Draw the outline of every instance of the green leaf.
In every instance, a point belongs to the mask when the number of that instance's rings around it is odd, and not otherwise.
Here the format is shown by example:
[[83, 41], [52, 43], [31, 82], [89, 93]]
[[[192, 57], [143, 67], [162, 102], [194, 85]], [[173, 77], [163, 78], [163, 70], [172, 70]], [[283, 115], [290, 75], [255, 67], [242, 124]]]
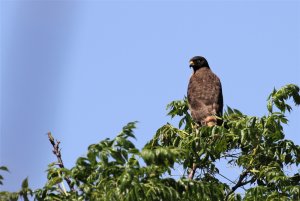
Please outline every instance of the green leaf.
[[228, 106], [227, 107], [227, 112], [229, 115], [235, 112]]
[[48, 181], [48, 186], [51, 187], [62, 182], [64, 180], [60, 177], [56, 177], [51, 179]]
[[238, 111], [240, 110], [234, 109], [233, 110], [234, 113], [239, 115], [242, 116], [243, 115], [242, 112]]
[[285, 164], [288, 164], [293, 163], [292, 156], [291, 154], [287, 154], [284, 159]]
[[286, 100], [290, 98], [292, 98], [296, 106], [300, 104], [300, 100], [299, 87], [293, 84], [289, 84], [287, 85], [286, 85], [277, 91], [275, 88], [268, 98], [268, 102], [267, 107], [269, 112], [272, 113], [272, 108], [274, 104], [283, 114], [287, 109], [290, 112], [292, 109], [292, 107], [286, 103]]
[[5, 166], [0, 166], [0, 170], [1, 170], [9, 172], [8, 168]]
[[28, 188], [28, 178], [25, 178], [22, 182], [22, 189]]

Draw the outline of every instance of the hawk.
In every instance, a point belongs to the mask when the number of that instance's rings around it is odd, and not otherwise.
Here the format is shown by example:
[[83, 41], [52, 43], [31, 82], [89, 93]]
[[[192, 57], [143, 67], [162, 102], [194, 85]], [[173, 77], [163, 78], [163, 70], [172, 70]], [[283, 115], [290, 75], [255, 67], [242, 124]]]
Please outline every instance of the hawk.
[[222, 88], [220, 80], [211, 70], [206, 59], [201, 56], [196, 56], [190, 59], [190, 67], [193, 68], [193, 73], [189, 81], [187, 95], [189, 106], [193, 120], [201, 126], [212, 126], [217, 124], [217, 120], [216, 116], [221, 116], [223, 108], [223, 101]]

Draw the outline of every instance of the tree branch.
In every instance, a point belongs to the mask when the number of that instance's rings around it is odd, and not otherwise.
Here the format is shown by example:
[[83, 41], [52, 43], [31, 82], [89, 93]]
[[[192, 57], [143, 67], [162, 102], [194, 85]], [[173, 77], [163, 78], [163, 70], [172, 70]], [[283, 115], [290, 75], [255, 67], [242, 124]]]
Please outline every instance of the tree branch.
[[194, 162], [190, 172], [189, 173], [188, 177], [189, 179], [193, 179], [197, 168], [197, 166]]
[[247, 184], [251, 182], [251, 180], [243, 182], [243, 181], [247, 175], [248, 173], [248, 171], [244, 171], [244, 173], [243, 171], [239, 177], [239, 179], [235, 185], [236, 186], [233, 186], [226, 196], [225, 199], [225, 201], [227, 201], [230, 195], [238, 188]]
[[[53, 152], [56, 157], [57, 157], [58, 163], [57, 165], [61, 168], [65, 168], [61, 157], [61, 149], [59, 147], [60, 141], [56, 140], [56, 143], [55, 141], [50, 131], [49, 133], [48, 131], [47, 136], [48, 134], [48, 138], [50, 142], [53, 147]], [[68, 185], [71, 191], [74, 191], [74, 188], [69, 177], [65, 176], [65, 178], [64, 178]]]

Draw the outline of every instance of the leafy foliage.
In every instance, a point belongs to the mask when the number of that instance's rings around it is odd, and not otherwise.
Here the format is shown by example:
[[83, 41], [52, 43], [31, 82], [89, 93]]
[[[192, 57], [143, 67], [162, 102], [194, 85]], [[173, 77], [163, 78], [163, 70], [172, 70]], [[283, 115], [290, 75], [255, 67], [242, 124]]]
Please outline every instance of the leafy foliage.
[[[29, 196], [33, 196], [33, 191], [29, 188], [28, 183], [28, 178], [24, 179], [21, 186], [21, 190], [18, 192], [13, 192], [13, 193], [5, 191], [1, 191], [0, 194], [0, 200], [6, 201], [7, 200], [12, 201], [16, 201], [20, 199], [18, 198], [22, 198], [25, 201], [29, 201]], [[0, 170], [7, 171], [8, 173], [8, 168], [4, 166], [2, 166], [1, 165]], [[3, 177], [0, 175], [1, 180], [3, 180]], [[0, 182], [0, 186], [1, 185], [4, 183]]]
[[[47, 172], [48, 180], [44, 187], [33, 191], [29, 188], [27, 178], [23, 181], [22, 190], [16, 193], [0, 192], [0, 200], [16, 200], [21, 197], [26, 201], [30, 195], [36, 200], [128, 200], [132, 201], [139, 200], [224, 200], [300, 200], [300, 174], [295, 170], [292, 174], [286, 171], [287, 167], [298, 169], [300, 161], [300, 147], [290, 140], [285, 139], [282, 125], [288, 123], [284, 113], [293, 109], [286, 101], [291, 98], [295, 105], [300, 105], [299, 87], [289, 84], [278, 90], [274, 89], [268, 99], [267, 107], [269, 114], [261, 117], [247, 116], [238, 110], [228, 107], [222, 118], [222, 125], [210, 127], [200, 127], [194, 123], [188, 111], [187, 99], [171, 102], [167, 107], [169, 116], [180, 118], [178, 127], [168, 123], [159, 128], [153, 137], [141, 150], [137, 149], [132, 141], [135, 139], [134, 130], [137, 122], [129, 122], [114, 139], [106, 139], [96, 144], [89, 145], [86, 156], [78, 158], [74, 167], [70, 169], [63, 168], [53, 163], [49, 165]], [[224, 183], [219, 179], [223, 174], [217, 164], [221, 159], [229, 165], [239, 167], [240, 173], [236, 175], [236, 180]], [[193, 179], [186, 178], [193, 165], [198, 169]], [[242, 194], [236, 193], [239, 188], [244, 189]], [[176, 171], [180, 172], [179, 176], [173, 175]], [[3, 178], [0, 174], [0, 186]], [[7, 170], [4, 166], [0, 170]], [[182, 171], [178, 171], [179, 166]], [[70, 179], [70, 183], [65, 181]]]
[[[7, 167], [3, 166], [0, 166], [0, 170], [8, 172], [9, 171]], [[3, 185], [3, 179], [4, 179], [2, 175], [0, 175], [0, 185]]]

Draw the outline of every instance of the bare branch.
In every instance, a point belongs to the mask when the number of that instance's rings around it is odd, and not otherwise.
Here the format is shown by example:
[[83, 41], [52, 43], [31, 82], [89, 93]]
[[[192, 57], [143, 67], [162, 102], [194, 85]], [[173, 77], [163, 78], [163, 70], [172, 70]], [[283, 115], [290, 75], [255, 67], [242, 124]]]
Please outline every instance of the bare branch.
[[[48, 138], [50, 142], [53, 147], [53, 151], [52, 151], [55, 156], [56, 156], [58, 161], [57, 165], [61, 168], [65, 168], [61, 157], [61, 150], [59, 146], [60, 142], [61, 141], [56, 140], [56, 143], [55, 141], [50, 131], [49, 133], [48, 131], [47, 136], [48, 134]], [[67, 177], [64, 178], [68, 185], [71, 191], [74, 191], [74, 188], [69, 177], [65, 176]]]

